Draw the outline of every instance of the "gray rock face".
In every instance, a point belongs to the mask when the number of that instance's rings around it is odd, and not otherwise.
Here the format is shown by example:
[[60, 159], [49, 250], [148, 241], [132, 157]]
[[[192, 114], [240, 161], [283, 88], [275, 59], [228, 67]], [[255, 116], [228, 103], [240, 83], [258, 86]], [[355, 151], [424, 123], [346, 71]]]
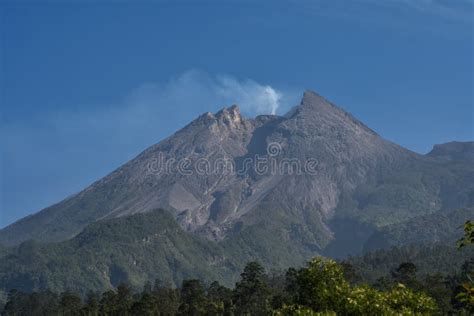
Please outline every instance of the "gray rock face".
[[[77, 234], [88, 224], [104, 218], [113, 218], [160, 208], [168, 210], [185, 230], [218, 241], [227, 240], [246, 227], [258, 227], [262, 225], [275, 232], [275, 237], [287, 241], [297, 241], [309, 249], [321, 251], [336, 238], [330, 224], [335, 219], [344, 217], [363, 222], [374, 227], [401, 222], [415, 216], [445, 209], [443, 193], [448, 184], [442, 175], [428, 183], [418, 182], [420, 176], [426, 179], [437, 162], [407, 150], [382, 138], [358, 120], [313, 92], [306, 92], [300, 104], [283, 117], [267, 115], [250, 119], [242, 117], [237, 106], [224, 109], [215, 114], [205, 113], [178, 132], [159, 143], [148, 148], [134, 159], [74, 196], [19, 221], [0, 231], [0, 244], [14, 245], [26, 240], [57, 241], [70, 238]], [[450, 199], [457, 199], [458, 192], [464, 197], [472, 193], [473, 166], [461, 172], [467, 187], [461, 193], [450, 187]], [[397, 193], [410, 201], [404, 206], [392, 199]]]
[[458, 142], [454, 141], [448, 143], [435, 145], [431, 151], [426, 155], [428, 156], [442, 159], [451, 160], [469, 161], [474, 162], [474, 142]]

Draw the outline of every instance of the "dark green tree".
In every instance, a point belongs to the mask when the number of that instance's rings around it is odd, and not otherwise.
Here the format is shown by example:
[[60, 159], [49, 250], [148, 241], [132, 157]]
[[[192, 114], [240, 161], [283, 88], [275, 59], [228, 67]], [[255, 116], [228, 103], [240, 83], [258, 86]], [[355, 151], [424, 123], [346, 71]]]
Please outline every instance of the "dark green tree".
[[95, 316], [99, 315], [100, 308], [99, 303], [98, 295], [95, 293], [91, 291], [89, 291], [86, 296], [86, 297], [83, 309], [83, 314], [85, 314], [89, 316]]
[[438, 273], [436, 274], [426, 275], [422, 282], [422, 290], [431, 297], [435, 299], [439, 308], [441, 313], [444, 315], [453, 314], [452, 306], [450, 301], [452, 296], [452, 290], [450, 289], [444, 276]]
[[264, 268], [257, 262], [249, 262], [241, 275], [241, 280], [236, 283], [234, 293], [235, 311], [237, 315], [265, 315], [271, 313], [271, 298], [269, 289], [266, 280]]
[[133, 304], [133, 301], [132, 290], [129, 285], [125, 283], [121, 283], [117, 288], [116, 303], [116, 309], [122, 312], [120, 313], [122, 314], [126, 313], [125, 314], [129, 313], [130, 310]]
[[152, 285], [150, 281], [146, 281], [143, 288], [143, 293], [152, 293], [153, 290]]
[[286, 273], [285, 276], [285, 290], [287, 294], [287, 298], [286, 305], [290, 305], [294, 304], [298, 301], [299, 291], [298, 276], [298, 272], [299, 271], [294, 268], [289, 268]]
[[208, 315], [232, 315], [233, 313], [232, 290], [221, 285], [217, 281], [213, 281], [210, 285], [207, 291], [207, 305], [206, 310]]
[[271, 308], [275, 310], [282, 308], [285, 304], [289, 304], [290, 299], [286, 289], [286, 276], [279, 271], [274, 271], [266, 277], [271, 297]]
[[111, 290], [104, 292], [100, 301], [100, 312], [101, 314], [110, 315], [114, 313], [117, 309], [116, 310], [117, 302], [117, 296], [115, 292]]
[[348, 262], [344, 261], [340, 263], [340, 264], [343, 269], [345, 279], [350, 283], [353, 284], [360, 282], [361, 278], [360, 276], [353, 265]]
[[131, 311], [133, 315], [141, 315], [146, 316], [157, 315], [161, 314], [159, 313], [158, 304], [156, 298], [151, 292], [144, 291], [140, 297], [138, 301], [134, 302], [134, 303], [131, 308]]
[[189, 315], [193, 316], [202, 315], [205, 313], [205, 309], [207, 302], [205, 293], [204, 288], [200, 280], [193, 279], [191, 280], [184, 280], [182, 284], [181, 291], [181, 303], [179, 307], [178, 314], [181, 315]]
[[474, 275], [474, 258], [467, 261], [463, 264], [460, 274], [455, 277], [455, 286], [454, 284], [452, 303], [457, 310], [465, 312], [474, 314], [474, 282], [471, 276]]
[[153, 290], [153, 295], [157, 302], [160, 315], [176, 315], [180, 304], [179, 290], [172, 288], [170, 283], [164, 283], [159, 280], [156, 280]]
[[50, 291], [34, 292], [30, 294], [19, 291], [13, 290], [9, 292], [6, 304], [2, 315], [14, 316], [21, 315], [29, 315], [33, 316], [48, 315], [53, 315], [58, 314], [59, 310], [58, 296]]
[[70, 292], [65, 292], [61, 294], [60, 299], [59, 306], [60, 304], [60, 311], [61, 315], [68, 316], [70, 316], [81, 315], [82, 303], [81, 297], [74, 293]]
[[[462, 277], [463, 281], [456, 289], [456, 295], [454, 299], [455, 303], [457, 307], [461, 306], [463, 310], [465, 310], [470, 313], [474, 313], [474, 278], [472, 273], [472, 269], [469, 267], [472, 262], [472, 258], [471, 260], [465, 263], [463, 267]], [[464, 236], [456, 242], [459, 250], [469, 245], [474, 244], [474, 221], [469, 220], [464, 223]]]
[[472, 244], [474, 243], [474, 221], [470, 220], [466, 221], [463, 227], [464, 229], [464, 236], [456, 242], [459, 249]]
[[373, 285], [374, 287], [375, 288], [381, 291], [387, 291], [391, 289], [393, 287], [394, 283], [392, 279], [388, 276], [383, 276], [379, 278], [378, 278]]
[[417, 279], [417, 269], [416, 265], [411, 262], [403, 262], [393, 271], [391, 272], [392, 278], [394, 282], [403, 284], [412, 289], [419, 290], [421, 287], [420, 283]]
[[137, 295], [135, 300], [131, 308], [131, 313], [134, 315], [142, 315], [146, 316], [153, 315], [159, 315], [158, 302], [156, 298], [153, 294], [153, 290], [152, 287], [151, 282], [147, 281], [144, 286], [142, 292], [138, 295]]

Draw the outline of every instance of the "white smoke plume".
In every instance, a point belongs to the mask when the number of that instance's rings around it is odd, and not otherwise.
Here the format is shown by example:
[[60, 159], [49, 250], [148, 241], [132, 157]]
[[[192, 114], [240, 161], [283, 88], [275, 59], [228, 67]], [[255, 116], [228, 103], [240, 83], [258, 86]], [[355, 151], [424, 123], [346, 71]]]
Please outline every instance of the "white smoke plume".
[[[0, 125], [0, 147], [3, 151], [2, 162], [6, 167], [2, 178], [13, 179], [5, 189], [3, 204], [16, 217], [0, 220], [1, 227], [20, 217], [27, 215], [26, 211], [36, 211], [61, 199], [79, 190], [133, 157], [147, 147], [170, 135], [204, 112], [216, 112], [223, 107], [238, 104], [244, 114], [250, 116], [276, 113], [282, 99], [287, 104], [289, 92], [284, 94], [270, 86], [261, 84], [253, 80], [240, 80], [228, 75], [212, 75], [194, 69], [163, 82], [145, 84], [133, 90], [126, 99], [119, 103], [93, 107], [76, 105], [73, 99], [70, 104], [62, 106], [61, 111], [43, 112], [38, 117], [30, 118], [28, 122], [12, 121]], [[17, 192], [37, 192], [26, 199]], [[25, 166], [30, 166], [29, 173], [24, 172]], [[44, 181], [54, 175], [54, 181]]]
[[235, 100], [232, 102], [239, 105], [243, 111], [252, 114], [276, 114], [277, 109], [280, 107], [280, 102], [282, 97], [282, 93], [267, 85], [262, 85], [252, 80], [239, 81], [233, 78], [226, 76], [219, 76], [216, 81], [217, 87], [217, 94], [229, 100]]

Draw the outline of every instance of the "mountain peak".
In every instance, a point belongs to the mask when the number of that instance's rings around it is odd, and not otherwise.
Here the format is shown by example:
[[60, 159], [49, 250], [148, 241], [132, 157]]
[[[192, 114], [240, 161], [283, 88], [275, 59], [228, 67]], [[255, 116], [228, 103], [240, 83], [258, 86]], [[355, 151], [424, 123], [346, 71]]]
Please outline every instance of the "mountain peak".
[[[311, 120], [315, 122], [319, 122], [318, 125], [323, 126], [321, 125], [345, 126], [355, 125], [360, 127], [372, 134], [378, 134], [368, 127], [349, 113], [334, 104], [322, 96], [315, 92], [310, 90], [306, 90], [303, 95], [300, 104], [292, 108], [285, 116], [286, 118], [301, 117], [307, 120]], [[325, 122], [321, 124], [323, 120]]]
[[313, 106], [320, 105], [330, 105], [332, 104], [323, 97], [315, 92], [311, 90], [306, 90], [303, 95], [303, 97], [301, 101], [301, 105]]
[[243, 120], [238, 106], [234, 104], [235, 105], [229, 106], [231, 107], [221, 109], [220, 111], [215, 114], [216, 119], [225, 123], [226, 124], [235, 125], [233, 126], [240, 124]]
[[303, 94], [300, 104], [292, 108], [285, 116], [285, 117], [289, 118], [300, 112], [313, 112], [311, 113], [317, 112], [324, 113], [335, 112], [346, 113], [346, 112], [332, 104], [332, 103], [317, 93], [311, 90], [306, 90]]
[[[383, 139], [343, 110], [313, 91], [306, 91], [303, 95], [300, 105], [296, 106], [290, 116], [284, 117], [266, 115], [251, 119], [241, 116], [238, 106], [225, 107], [216, 113], [206, 112], [168, 138], [150, 148], [106, 177], [72, 197], [0, 231], [0, 243], [11, 245], [30, 239], [53, 241], [64, 240], [80, 232], [86, 224], [104, 218], [118, 217], [159, 208], [169, 210], [186, 230], [198, 233], [212, 239], [221, 239], [232, 235], [237, 224], [244, 216], [251, 224], [254, 211], [258, 213], [261, 207], [282, 211], [282, 205], [298, 205], [298, 212], [312, 212], [319, 228], [324, 226], [321, 220], [335, 212], [340, 194], [351, 194], [353, 190], [379, 174], [379, 167], [384, 173], [413, 156], [409, 152]], [[256, 170], [256, 160], [248, 160], [263, 154], [269, 154], [270, 143], [278, 150], [278, 157], [274, 161], [291, 162], [289, 167], [294, 168], [294, 160], [303, 172], [308, 159], [317, 159], [317, 169], [299, 173], [286, 172], [285, 165], [276, 166], [285, 172], [270, 170], [275, 166], [267, 166], [267, 171]], [[227, 161], [233, 161], [238, 171], [243, 170], [243, 174], [218, 172]], [[318, 228], [317, 233], [326, 238], [331, 238], [327, 230]]]
[[188, 126], [213, 123], [214, 122], [219, 122], [223, 123], [227, 125], [231, 125], [235, 126], [240, 123], [244, 120], [241, 115], [239, 107], [236, 105], [231, 105], [233, 106], [223, 108], [216, 113], [206, 112], [202, 114], [190, 123], [189, 122]]

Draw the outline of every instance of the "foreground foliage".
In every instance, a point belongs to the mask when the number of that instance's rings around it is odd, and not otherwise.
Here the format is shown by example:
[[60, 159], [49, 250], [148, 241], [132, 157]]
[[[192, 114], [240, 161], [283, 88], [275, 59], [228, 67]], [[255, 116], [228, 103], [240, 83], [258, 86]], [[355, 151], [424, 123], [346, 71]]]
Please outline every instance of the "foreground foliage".
[[288, 314], [293, 314], [303, 307], [302, 311], [305, 312], [305, 308], [309, 307], [313, 311], [319, 311], [327, 313], [334, 313], [344, 315], [398, 315], [431, 314], [437, 312], [438, 309], [435, 300], [422, 292], [416, 292], [400, 283], [396, 285], [388, 291], [380, 291], [368, 285], [355, 286], [351, 286], [344, 276], [344, 267], [329, 259], [316, 258], [309, 263], [307, 268], [299, 270], [297, 276], [297, 308]]
[[[289, 268], [284, 275], [279, 274], [269, 275], [258, 262], [250, 262], [246, 266], [234, 288], [230, 289], [214, 282], [206, 286], [198, 279], [184, 280], [178, 289], [157, 280], [153, 286], [149, 281], [141, 291], [134, 291], [128, 284], [121, 284], [114, 290], [107, 291], [101, 294], [90, 292], [84, 298], [76, 293], [66, 292], [59, 294], [48, 291], [26, 293], [14, 290], [8, 294], [8, 300], [4, 308], [3, 315], [427, 315], [446, 313], [438, 305], [437, 300], [429, 295], [422, 284], [413, 274], [414, 264], [406, 263], [393, 272], [384, 290], [378, 285], [356, 284], [352, 282], [351, 266], [318, 256], [310, 261], [305, 268]], [[452, 311], [468, 314], [468, 305], [458, 302], [457, 306], [452, 305]], [[402, 279], [406, 284], [401, 283]]]
[[[205, 278], [195, 279], [184, 278], [179, 288], [170, 282], [155, 281], [154, 286], [148, 280], [141, 291], [132, 283], [122, 283], [108, 290], [84, 293], [80, 291], [47, 291], [43, 290], [31, 292], [22, 289], [9, 291], [8, 296], [0, 291], [0, 301], [6, 301], [1, 315], [423, 315], [450, 314], [469, 315], [474, 314], [474, 288], [471, 276], [474, 275], [474, 261], [472, 255], [472, 231], [474, 227], [469, 220], [464, 226], [466, 235], [458, 242], [458, 250], [444, 246], [434, 246], [430, 248], [409, 247], [380, 251], [340, 262], [320, 257], [314, 258], [303, 268], [288, 268], [285, 273], [266, 273], [262, 265], [254, 261], [246, 265], [232, 290], [216, 281], [205, 285]], [[15, 259], [39, 261], [34, 255], [40, 253], [32, 244], [24, 243], [18, 250], [21, 255]], [[170, 240], [187, 242], [181, 236], [173, 234]], [[40, 285], [44, 281], [40, 274], [32, 275]], [[116, 270], [117, 282], [124, 271]], [[116, 227], [99, 225], [101, 229], [116, 229]], [[25, 284], [25, 279], [20, 278], [13, 283]], [[457, 251], [461, 256], [452, 256], [452, 251]], [[88, 240], [79, 238], [83, 246]], [[464, 258], [464, 263], [460, 266], [459, 258]], [[125, 236], [122, 238], [137, 238], [137, 236]], [[121, 224], [132, 225], [134, 221]], [[202, 269], [210, 269], [203, 264]], [[446, 273], [439, 273], [440, 269]]]
[[[474, 309], [474, 282], [471, 274], [466, 274], [467, 280], [460, 285], [460, 289], [458, 294], [456, 295], [456, 299], [463, 304], [468, 307], [469, 307], [472, 312]], [[457, 244], [459, 249], [461, 249], [467, 246], [474, 244], [474, 221], [469, 220], [464, 223], [464, 236], [458, 240]]]

